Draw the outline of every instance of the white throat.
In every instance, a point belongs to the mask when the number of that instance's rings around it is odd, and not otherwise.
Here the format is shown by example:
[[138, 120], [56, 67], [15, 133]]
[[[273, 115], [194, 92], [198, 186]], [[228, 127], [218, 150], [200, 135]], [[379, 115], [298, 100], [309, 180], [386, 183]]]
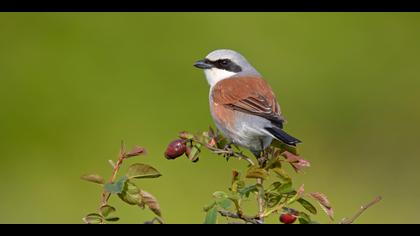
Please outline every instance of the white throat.
[[204, 72], [208, 82], [211, 87], [213, 87], [215, 84], [224, 79], [226, 79], [236, 74], [235, 72], [231, 72], [226, 70], [216, 68], [213, 68], [209, 69], [205, 69]]

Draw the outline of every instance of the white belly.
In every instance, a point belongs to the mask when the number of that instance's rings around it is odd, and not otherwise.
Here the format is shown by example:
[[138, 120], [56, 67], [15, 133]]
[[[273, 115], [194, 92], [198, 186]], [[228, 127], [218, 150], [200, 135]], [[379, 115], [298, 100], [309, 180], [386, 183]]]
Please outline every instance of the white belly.
[[271, 122], [263, 118], [257, 116], [251, 115], [236, 111], [236, 119], [234, 127], [226, 127], [224, 124], [220, 123], [216, 120], [215, 121], [217, 128], [233, 143], [246, 148], [250, 150], [254, 153], [258, 153], [266, 148], [270, 145], [272, 141], [272, 136], [263, 128], [267, 127], [271, 127]]

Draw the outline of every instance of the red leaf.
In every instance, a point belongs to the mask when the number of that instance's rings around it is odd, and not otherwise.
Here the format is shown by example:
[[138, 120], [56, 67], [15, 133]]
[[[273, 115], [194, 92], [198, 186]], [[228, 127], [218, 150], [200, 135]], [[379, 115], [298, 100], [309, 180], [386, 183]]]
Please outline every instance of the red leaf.
[[333, 217], [333, 210], [329, 201], [326, 196], [322, 193], [318, 192], [309, 193], [309, 195], [317, 201], [325, 212], [332, 221], [334, 220]]
[[217, 142], [216, 142], [215, 138], [213, 138], [209, 141], [208, 145], [211, 147], [212, 147], [216, 146]]
[[306, 160], [301, 157], [287, 151], [286, 151], [281, 154], [286, 158], [286, 161], [290, 163], [296, 172], [298, 172], [304, 168], [310, 166], [310, 162]]
[[141, 154], [145, 154], [146, 152], [147, 151], [143, 148], [139, 146], [135, 146], [131, 151], [125, 154], [126, 159], [128, 157], [132, 157], [137, 156]]
[[194, 135], [185, 131], [183, 131], [179, 133], [179, 137], [182, 139], [193, 139], [194, 137]]
[[298, 198], [302, 197], [304, 194], [304, 190], [305, 192], [304, 188], [304, 184], [302, 184], [297, 191], [297, 194]]

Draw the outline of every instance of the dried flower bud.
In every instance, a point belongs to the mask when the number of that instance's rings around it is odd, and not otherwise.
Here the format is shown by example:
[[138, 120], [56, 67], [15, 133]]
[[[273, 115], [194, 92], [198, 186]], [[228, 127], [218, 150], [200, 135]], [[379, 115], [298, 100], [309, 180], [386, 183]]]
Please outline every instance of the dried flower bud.
[[125, 156], [126, 158], [131, 157], [137, 156], [141, 154], [145, 154], [146, 152], [147, 151], [143, 148], [138, 146], [135, 146], [131, 151], [125, 154]]
[[179, 133], [179, 137], [182, 139], [193, 139], [194, 137], [194, 135], [185, 131], [183, 131]]

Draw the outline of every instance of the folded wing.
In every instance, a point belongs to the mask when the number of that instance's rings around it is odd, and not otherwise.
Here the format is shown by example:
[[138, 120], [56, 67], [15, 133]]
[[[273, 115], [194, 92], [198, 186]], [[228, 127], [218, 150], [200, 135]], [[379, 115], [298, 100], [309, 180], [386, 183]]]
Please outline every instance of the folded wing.
[[238, 77], [236, 78], [226, 79], [219, 82], [215, 85], [212, 91], [212, 96], [215, 103], [224, 105], [230, 109], [235, 110], [265, 118], [269, 120], [279, 128], [283, 127], [284, 118], [281, 116], [280, 107], [271, 88], [266, 81], [259, 77]]

